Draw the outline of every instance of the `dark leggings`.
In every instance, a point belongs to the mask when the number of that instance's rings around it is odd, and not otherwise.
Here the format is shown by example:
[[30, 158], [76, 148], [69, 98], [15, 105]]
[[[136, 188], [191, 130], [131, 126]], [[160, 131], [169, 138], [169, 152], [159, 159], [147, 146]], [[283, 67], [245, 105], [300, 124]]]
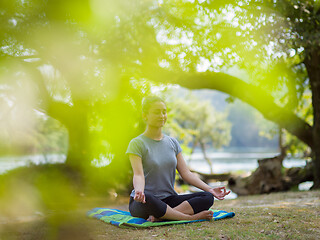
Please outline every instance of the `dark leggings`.
[[214, 199], [213, 195], [208, 192], [199, 192], [190, 194], [178, 195], [172, 195], [161, 200], [157, 198], [153, 195], [149, 193], [145, 192], [145, 197], [146, 203], [142, 203], [134, 201], [132, 196], [130, 197], [129, 210], [132, 216], [147, 219], [151, 215], [157, 218], [159, 218], [165, 215], [167, 208], [167, 204], [172, 208], [177, 206], [186, 200], [190, 204], [195, 214], [208, 209], [213, 205]]

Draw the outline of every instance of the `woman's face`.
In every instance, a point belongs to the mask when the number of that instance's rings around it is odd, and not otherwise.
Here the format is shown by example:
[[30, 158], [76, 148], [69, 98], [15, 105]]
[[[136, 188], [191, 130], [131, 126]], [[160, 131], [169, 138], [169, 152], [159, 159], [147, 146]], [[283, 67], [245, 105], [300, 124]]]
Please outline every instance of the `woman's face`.
[[144, 120], [146, 121], [147, 125], [154, 127], [163, 127], [166, 122], [167, 118], [167, 111], [166, 106], [163, 102], [159, 101], [160, 102], [156, 102], [151, 105], [149, 110], [147, 114], [144, 114]]

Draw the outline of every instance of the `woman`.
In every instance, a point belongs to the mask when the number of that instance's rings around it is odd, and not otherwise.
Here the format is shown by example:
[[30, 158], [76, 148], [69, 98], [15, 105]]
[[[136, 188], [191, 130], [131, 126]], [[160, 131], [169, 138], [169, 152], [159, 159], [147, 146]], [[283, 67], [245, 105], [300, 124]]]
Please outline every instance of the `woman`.
[[[208, 209], [212, 206], [215, 197], [222, 201], [226, 195], [231, 193], [226, 191], [225, 187], [211, 188], [189, 170], [184, 160], [181, 152], [181, 148], [177, 140], [162, 133], [162, 129], [167, 119], [166, 103], [160, 98], [156, 97], [149, 97], [144, 100], [142, 108], [143, 112], [143, 118], [147, 125], [144, 133], [131, 140], [127, 150], [134, 174], [133, 179], [134, 189], [130, 196], [129, 210], [132, 216], [144, 218], [150, 221], [156, 221], [159, 219], [182, 220], [211, 219], [214, 213]], [[179, 195], [175, 192], [174, 187], [176, 168], [184, 180], [190, 184], [205, 191], [198, 193]]]

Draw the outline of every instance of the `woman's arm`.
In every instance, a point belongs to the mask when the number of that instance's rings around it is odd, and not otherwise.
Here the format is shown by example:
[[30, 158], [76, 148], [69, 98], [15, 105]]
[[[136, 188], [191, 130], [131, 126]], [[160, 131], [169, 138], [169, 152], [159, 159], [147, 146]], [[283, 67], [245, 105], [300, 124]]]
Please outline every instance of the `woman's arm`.
[[144, 193], [145, 181], [141, 157], [138, 156], [133, 154], [129, 154], [129, 157], [133, 171], [134, 175], [133, 176], [133, 184], [135, 191], [134, 201], [145, 203], [145, 197]]
[[183, 180], [184, 180], [190, 184], [198, 188], [211, 193], [217, 198], [222, 201], [226, 195], [230, 193], [230, 191], [226, 191], [225, 187], [212, 188], [205, 183], [196, 175], [190, 171], [181, 153], [181, 151], [177, 156], [177, 169]]

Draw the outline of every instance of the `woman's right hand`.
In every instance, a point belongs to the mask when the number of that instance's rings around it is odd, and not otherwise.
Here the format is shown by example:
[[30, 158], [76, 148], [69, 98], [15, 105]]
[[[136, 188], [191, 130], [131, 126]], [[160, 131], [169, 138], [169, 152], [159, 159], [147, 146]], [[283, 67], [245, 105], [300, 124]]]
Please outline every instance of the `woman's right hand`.
[[135, 193], [134, 200], [138, 202], [145, 203], [146, 203], [145, 199], [145, 195], [143, 191], [135, 191]]

